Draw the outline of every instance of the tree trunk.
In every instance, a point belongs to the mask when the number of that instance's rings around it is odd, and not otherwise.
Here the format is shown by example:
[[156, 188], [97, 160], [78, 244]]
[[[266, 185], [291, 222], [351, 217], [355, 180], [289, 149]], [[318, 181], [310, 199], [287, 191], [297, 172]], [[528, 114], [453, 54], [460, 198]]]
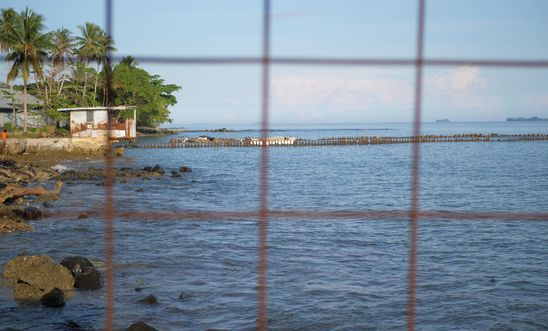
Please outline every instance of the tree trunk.
[[[87, 84], [87, 74], [85, 70], [87, 67], [84, 63], [84, 87], [82, 96], [84, 100], [86, 94]], [[83, 99], [82, 101], [84, 101]]]
[[23, 118], [23, 132], [26, 133], [27, 131], [27, 82], [28, 81], [24, 80], [24, 87], [23, 106], [24, 111]]
[[[12, 102], [12, 133], [16, 131], [15, 130], [17, 126], [16, 108], [14, 100]], [[10, 92], [13, 96], [13, 87], [10, 83], [9, 88], [10, 86]]]
[[60, 87], [57, 95], [59, 96], [61, 95], [64, 84], [66, 77], [66, 72], [63, 72], [62, 76], [61, 81]]
[[[98, 61], [97, 66], [97, 68], [95, 77], [94, 92], [94, 97], [97, 98], [97, 94], [96, 96], [97, 90], [98, 81], [99, 67], [100, 65]], [[95, 101], [94, 99], [94, 103], [95, 105]]]

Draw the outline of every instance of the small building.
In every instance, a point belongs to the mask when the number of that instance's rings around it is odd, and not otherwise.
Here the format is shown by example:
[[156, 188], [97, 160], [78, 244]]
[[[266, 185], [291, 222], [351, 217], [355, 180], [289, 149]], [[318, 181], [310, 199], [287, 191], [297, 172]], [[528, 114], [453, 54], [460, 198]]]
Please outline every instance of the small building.
[[[0, 88], [0, 127], [4, 127], [9, 122], [14, 128], [15, 126], [22, 127], [24, 119], [23, 110], [23, 106], [24, 96], [23, 92], [7, 89], [9, 88]], [[27, 122], [27, 126], [31, 128], [34, 127], [41, 127], [47, 125], [47, 119], [44, 115], [40, 113], [40, 108], [45, 103], [41, 100], [27, 93], [27, 103], [28, 107]]]
[[[58, 109], [59, 112], [70, 112], [70, 127], [71, 137], [104, 137], [108, 136], [114, 140], [132, 140], [136, 138], [136, 107], [130, 106], [117, 106], [115, 107], [89, 107], [67, 108]], [[109, 133], [109, 117], [111, 120], [112, 128]]]

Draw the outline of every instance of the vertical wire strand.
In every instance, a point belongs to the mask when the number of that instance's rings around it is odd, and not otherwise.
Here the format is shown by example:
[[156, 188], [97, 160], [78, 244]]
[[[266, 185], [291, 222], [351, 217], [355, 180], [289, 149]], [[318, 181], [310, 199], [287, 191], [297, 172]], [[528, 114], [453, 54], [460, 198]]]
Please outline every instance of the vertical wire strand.
[[[111, 134], [113, 124], [112, 119], [107, 110], [108, 127], [107, 134], [107, 150], [105, 156], [105, 202], [104, 200], [105, 216], [104, 234], [105, 240], [105, 260], [106, 264], [105, 277], [105, 311], [104, 330], [111, 331], [114, 329], [114, 228], [113, 220], [114, 216], [114, 204], [113, 200], [114, 178], [113, 169], [114, 165], [114, 161], [112, 153]], [[107, 107], [111, 106], [112, 90], [112, 80], [110, 67], [111, 65], [111, 50], [107, 47], [106, 62], [104, 65]], [[112, 20], [113, 0], [106, 0], [106, 29], [107, 37], [112, 41]]]
[[417, 258], [418, 244], [419, 208], [420, 172], [420, 143], [419, 139], [421, 131], [421, 114], [423, 62], [424, 34], [425, 6], [426, 0], [418, 0], [418, 13], [416, 54], [415, 75], [415, 93], [414, 97], [415, 101], [414, 110], [413, 132], [414, 138], [412, 148], [412, 182], [410, 208], [409, 254], [408, 263], [407, 312], [407, 331], [415, 331], [416, 307]]
[[266, 307], [267, 295], [267, 251], [268, 229], [268, 150], [267, 139], [269, 132], [269, 106], [270, 72], [270, 0], [264, 0], [263, 5], [263, 41], [262, 48], [263, 54], [262, 67], [262, 143], [260, 153], [260, 197], [259, 220], [259, 234], [258, 279], [258, 303], [257, 330], [264, 331], [267, 329], [267, 311]]

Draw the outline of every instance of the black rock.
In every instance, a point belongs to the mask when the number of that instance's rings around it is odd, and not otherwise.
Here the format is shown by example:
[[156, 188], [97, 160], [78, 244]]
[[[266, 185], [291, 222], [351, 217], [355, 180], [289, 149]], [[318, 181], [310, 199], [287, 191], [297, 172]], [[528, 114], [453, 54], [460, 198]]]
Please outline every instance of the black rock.
[[10, 159], [3, 159], [5, 160], [0, 160], [0, 167], [10, 169], [15, 169], [17, 166], [15, 161]]
[[135, 191], [138, 192], [144, 192], [144, 188], [139, 188]]
[[185, 173], [192, 172], [191, 168], [186, 166], [183, 166], [179, 168], [179, 172], [181, 173]]
[[81, 213], [78, 215], [78, 219], [85, 219], [89, 217], [86, 213]]
[[20, 209], [14, 209], [10, 212], [13, 214], [19, 217], [24, 218], [24, 211]]
[[51, 208], [55, 206], [50, 202], [46, 202], [48, 201], [44, 202], [42, 203], [44, 204], [42, 204], [44, 208]]
[[172, 170], [171, 173], [171, 177], [175, 178], [180, 177], [182, 176], [177, 172], [178, 171]]
[[40, 209], [39, 209], [35, 207], [26, 207], [23, 211], [24, 213], [23, 218], [26, 220], [35, 220], [40, 218], [44, 215], [43, 214]]
[[186, 292], [182, 292], [179, 296], [179, 299], [182, 301], [188, 301], [193, 297], [192, 294]]
[[72, 274], [75, 279], [74, 287], [83, 290], [96, 290], [102, 287], [101, 286], [100, 273], [95, 267], [87, 258], [79, 256], [73, 257], [67, 257], [61, 261], [61, 265], [62, 265], [71, 271]]
[[160, 165], [158, 164], [157, 164], [153, 167], [153, 171], [157, 172], [162, 169]]
[[149, 166], [145, 166], [143, 169], [143, 171], [148, 172], [152, 172], [153, 170], [153, 168]]
[[4, 189], [7, 185], [3, 183], [0, 183], [0, 189]]
[[140, 321], [131, 325], [127, 330], [128, 331], [159, 331], [143, 322], [140, 322]]
[[138, 292], [140, 292], [144, 289], [139, 287], [138, 287], [133, 289], [135, 290], [133, 291]]
[[139, 303], [150, 304], [157, 304], [158, 302], [155, 296], [153, 295], [149, 295], [143, 298], [138, 301]]
[[59, 308], [65, 306], [64, 295], [64, 291], [58, 288], [54, 288], [53, 290], [43, 296], [40, 301], [43, 306], [55, 308]]
[[79, 324], [71, 320], [70, 320], [65, 323], [65, 327], [69, 329], [70, 330], [81, 330], [82, 328]]

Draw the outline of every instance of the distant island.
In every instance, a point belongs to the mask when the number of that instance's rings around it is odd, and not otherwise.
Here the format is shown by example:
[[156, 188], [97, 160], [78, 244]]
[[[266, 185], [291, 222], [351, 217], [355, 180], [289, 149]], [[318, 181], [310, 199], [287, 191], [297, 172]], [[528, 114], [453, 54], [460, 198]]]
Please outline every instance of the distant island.
[[436, 123], [450, 123], [450, 120], [446, 118], [444, 119], [436, 119]]
[[542, 121], [548, 121], [548, 118], [542, 118], [535, 116], [528, 118], [519, 117], [515, 118], [507, 118], [506, 121]]

